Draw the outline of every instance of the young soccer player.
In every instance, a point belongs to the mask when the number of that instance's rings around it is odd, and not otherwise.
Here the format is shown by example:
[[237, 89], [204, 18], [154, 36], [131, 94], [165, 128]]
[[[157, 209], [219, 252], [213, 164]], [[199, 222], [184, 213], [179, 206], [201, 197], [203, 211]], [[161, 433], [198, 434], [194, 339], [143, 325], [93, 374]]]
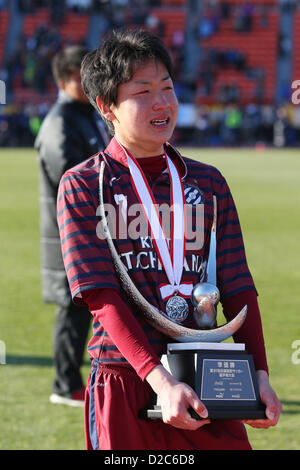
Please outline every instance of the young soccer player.
[[[152, 450], [251, 449], [244, 426], [240, 421], [210, 421], [206, 408], [191, 387], [176, 380], [162, 365], [160, 359], [171, 339], [146, 320], [131, 298], [126, 295], [124, 286], [115, 269], [110, 249], [100, 230], [99, 203], [99, 175], [101, 162], [105, 161], [103, 194], [117, 252], [133, 283], [149, 303], [163, 312], [168, 312], [168, 301], [177, 294], [187, 305], [187, 310], [181, 319], [182, 325], [196, 328], [192, 314], [193, 310], [189, 297], [191, 287], [205, 278], [213, 214], [213, 196], [217, 201], [217, 281], [224, 313], [229, 321], [247, 304], [249, 313], [244, 324], [235, 335], [235, 340], [246, 344], [246, 348], [254, 357], [261, 397], [266, 406], [267, 418], [247, 423], [261, 428], [276, 425], [280, 412], [280, 402], [269, 384], [267, 363], [256, 291], [247, 263], [237, 214], [229, 188], [223, 176], [214, 167], [182, 157], [169, 143], [176, 123], [178, 104], [174, 90], [172, 62], [166, 49], [159, 39], [147, 31], [130, 31], [114, 34], [84, 58], [81, 70], [84, 91], [109, 125], [113, 137], [107, 149], [65, 173], [60, 184], [58, 200], [58, 217], [63, 257], [73, 299], [76, 304], [87, 304], [93, 317], [93, 334], [88, 347], [92, 364], [86, 396], [85, 430], [87, 449]], [[203, 243], [185, 243], [187, 227], [181, 224], [175, 209], [164, 236], [158, 236], [152, 218], [146, 216], [146, 207], [151, 213], [151, 204], [166, 208], [175, 207], [175, 201], [178, 206], [186, 205], [192, 208], [191, 224], [195, 224], [196, 209], [201, 206], [203, 210]], [[156, 421], [141, 419], [139, 411], [148, 406], [153, 390], [160, 399], [163, 419]], [[137, 207], [143, 207], [143, 216], [138, 218], [145, 221], [146, 233], [141, 230], [137, 219]], [[191, 406], [202, 419], [193, 419], [188, 410]]]

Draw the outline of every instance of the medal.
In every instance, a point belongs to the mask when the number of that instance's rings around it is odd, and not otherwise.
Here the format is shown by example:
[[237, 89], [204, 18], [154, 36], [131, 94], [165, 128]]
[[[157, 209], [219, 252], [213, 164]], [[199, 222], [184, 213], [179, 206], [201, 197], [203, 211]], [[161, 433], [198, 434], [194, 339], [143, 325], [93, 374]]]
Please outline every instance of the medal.
[[176, 167], [170, 158], [165, 154], [166, 161], [170, 177], [171, 195], [171, 221], [170, 248], [169, 248], [157, 207], [153, 194], [146, 178], [136, 159], [129, 155], [127, 151], [122, 147], [127, 157], [128, 165], [131, 175], [132, 185], [138, 198], [151, 231], [152, 241], [162, 266], [170, 283], [160, 285], [160, 292], [163, 300], [167, 301], [166, 312], [170, 319], [180, 322], [186, 318], [189, 310], [187, 301], [183, 298], [190, 298], [191, 293], [193, 286], [191, 282], [181, 283], [185, 253], [185, 200], [183, 187], [179, 173]]
[[166, 305], [166, 312], [169, 317], [173, 320], [180, 323], [180, 322], [184, 321], [187, 317], [189, 312], [189, 309], [187, 301], [182, 297], [178, 295], [173, 295], [175, 296], [170, 297]]

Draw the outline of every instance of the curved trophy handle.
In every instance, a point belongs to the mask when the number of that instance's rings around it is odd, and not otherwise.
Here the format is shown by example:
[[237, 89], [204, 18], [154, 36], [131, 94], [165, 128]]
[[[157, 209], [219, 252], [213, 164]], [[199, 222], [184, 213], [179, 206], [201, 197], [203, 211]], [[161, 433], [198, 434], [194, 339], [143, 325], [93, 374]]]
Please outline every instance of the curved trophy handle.
[[233, 320], [226, 324], [217, 328], [208, 330], [200, 330], [187, 328], [173, 321], [163, 312], [158, 310], [143, 297], [132, 281], [115, 248], [104, 211], [103, 188], [103, 179], [105, 163], [103, 160], [101, 163], [99, 177], [99, 190], [100, 212], [102, 228], [108, 244], [117, 274], [118, 274], [121, 284], [124, 290], [143, 315], [147, 322], [166, 335], [177, 341], [184, 342], [220, 342], [229, 338], [238, 330], [245, 320], [247, 312], [247, 306], [245, 306]]

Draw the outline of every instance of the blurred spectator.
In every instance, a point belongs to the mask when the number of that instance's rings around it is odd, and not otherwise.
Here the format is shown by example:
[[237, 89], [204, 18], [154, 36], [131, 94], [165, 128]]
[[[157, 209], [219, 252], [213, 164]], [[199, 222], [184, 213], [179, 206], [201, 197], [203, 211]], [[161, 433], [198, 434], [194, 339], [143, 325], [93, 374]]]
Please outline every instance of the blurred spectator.
[[290, 11], [292, 11], [297, 5], [299, 8], [299, 1], [295, 0], [279, 0], [279, 3], [282, 9], [289, 12]]
[[19, 11], [22, 13], [27, 13], [32, 12], [34, 8], [33, 1], [31, 0], [18, 0], [17, 4], [18, 6]]
[[92, 3], [91, 0], [66, 0], [66, 6], [74, 11], [79, 13], [81, 12], [85, 12], [90, 8]]
[[205, 10], [203, 17], [200, 18], [198, 25], [198, 36], [200, 39], [204, 39], [208, 38], [214, 34], [218, 29], [220, 19], [216, 12], [206, 11]]
[[51, 11], [51, 23], [54, 25], [62, 25], [65, 19], [65, 14], [66, 6], [65, 1], [57, 0], [49, 0], [50, 7]]
[[205, 107], [200, 106], [198, 109], [197, 117], [195, 121], [195, 128], [194, 141], [195, 145], [200, 146], [209, 146], [210, 144], [210, 127], [209, 110]]
[[276, 111], [273, 127], [273, 142], [275, 147], [282, 147], [294, 145], [297, 143], [296, 130], [292, 128], [291, 122], [289, 118], [288, 108], [281, 106]]
[[142, 26], [146, 23], [147, 18], [150, 14], [150, 8], [148, 2], [149, 1], [145, 1], [131, 0], [130, 13], [131, 21], [132, 25], [137, 27]]
[[[169, 48], [170, 51], [172, 55], [174, 66], [175, 74], [179, 81], [182, 77], [184, 68], [185, 48], [185, 36], [183, 31], [177, 30], [173, 33], [173, 34]], [[163, 32], [164, 34], [164, 30], [163, 28]]]
[[207, 50], [204, 54], [203, 58], [200, 62], [198, 69], [198, 74], [197, 74], [200, 80], [202, 81], [203, 85], [203, 90], [204, 94], [209, 95], [211, 94], [214, 81], [217, 71], [217, 67], [215, 61], [211, 59], [208, 51]]
[[260, 132], [260, 126], [262, 121], [260, 107], [255, 104], [250, 104], [245, 107], [243, 115], [242, 134], [243, 142], [247, 142], [247, 145], [255, 145], [259, 141], [263, 140], [263, 136]]
[[110, 11], [109, 18], [111, 22], [111, 28], [117, 30], [126, 27], [127, 21], [127, 10], [123, 5], [119, 4], [115, 4], [115, 5], [111, 3], [110, 7]]
[[221, 1], [220, 4], [220, 10], [221, 18], [226, 20], [230, 18], [231, 14], [231, 4], [226, 1]]
[[241, 133], [243, 116], [241, 111], [238, 107], [234, 106], [229, 106], [225, 112], [224, 117], [222, 129], [222, 134], [223, 140], [225, 145], [234, 146], [241, 144]]
[[293, 45], [291, 40], [289, 36], [287, 34], [281, 33], [280, 32], [278, 41], [279, 51], [280, 56], [283, 57], [288, 56], [292, 50]]
[[269, 17], [268, 13], [269, 13], [268, 9], [265, 5], [261, 5], [263, 6], [260, 6], [260, 23], [259, 23], [262, 28], [267, 28], [269, 25]]
[[243, 32], [247, 32], [251, 31], [252, 27], [253, 17], [254, 11], [254, 7], [251, 3], [247, 2], [244, 3], [244, 4], [236, 8], [235, 13], [234, 24], [234, 28], [236, 31]]
[[30, 37], [26, 38], [21, 35], [18, 40], [14, 54], [6, 61], [5, 65], [8, 76], [8, 83], [31, 88], [40, 93], [44, 93], [48, 90], [48, 86], [53, 82], [51, 67], [51, 60], [54, 55], [61, 47], [61, 36], [55, 26], [48, 26], [41, 24]]
[[220, 103], [224, 105], [238, 103], [239, 99], [239, 91], [238, 87], [236, 83], [226, 83], [222, 85], [221, 86], [219, 94], [219, 99]]
[[145, 26], [154, 34], [158, 35], [159, 37], [163, 38], [165, 34], [165, 26], [164, 22], [160, 20], [158, 16], [152, 13], [150, 13], [147, 17], [145, 22]]
[[1, 116], [0, 123], [0, 147], [4, 147], [8, 146], [10, 137], [10, 133], [9, 124], [7, 118]]
[[[82, 59], [88, 50], [79, 46], [65, 48], [55, 55], [52, 63], [54, 76], [59, 90], [58, 99], [45, 118], [35, 141], [35, 147], [38, 152], [40, 168], [41, 242], [42, 254], [42, 293], [44, 302], [56, 304], [54, 335], [54, 354], [55, 378], [53, 385], [53, 392], [50, 397], [51, 403], [66, 404], [72, 406], [82, 405], [84, 397], [84, 387], [80, 371], [82, 365], [85, 345], [90, 323], [91, 316], [87, 308], [74, 305], [72, 301], [62, 260], [60, 246], [56, 215], [56, 201], [59, 182], [64, 172], [106, 147], [108, 138], [104, 123], [89, 102], [82, 89], [80, 77], [80, 67]], [[36, 134], [39, 128], [38, 118], [33, 116], [29, 123], [32, 133]]]

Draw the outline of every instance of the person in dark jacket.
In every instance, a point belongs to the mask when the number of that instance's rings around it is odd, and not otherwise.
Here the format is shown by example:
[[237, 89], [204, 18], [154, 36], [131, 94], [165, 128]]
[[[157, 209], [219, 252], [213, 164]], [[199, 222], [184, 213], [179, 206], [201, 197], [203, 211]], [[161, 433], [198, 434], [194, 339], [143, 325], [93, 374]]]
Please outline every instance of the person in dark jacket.
[[56, 303], [56, 309], [53, 344], [54, 350], [54, 363], [56, 375], [53, 385], [53, 392], [50, 397], [51, 403], [60, 403], [74, 406], [83, 405], [84, 395], [84, 386], [80, 370], [83, 360], [85, 346], [90, 324], [91, 315], [87, 308], [77, 307], [72, 302], [65, 270], [62, 259], [56, 210], [56, 203], [59, 181], [66, 170], [80, 163], [99, 151], [105, 148], [109, 139], [106, 126], [89, 102], [81, 87], [80, 72], [81, 61], [88, 50], [81, 46], [69, 46], [58, 53], [53, 57], [52, 67], [54, 78], [58, 87], [58, 98], [43, 122], [34, 146], [37, 150], [40, 169], [40, 211], [42, 282], [42, 295], [45, 303]]

